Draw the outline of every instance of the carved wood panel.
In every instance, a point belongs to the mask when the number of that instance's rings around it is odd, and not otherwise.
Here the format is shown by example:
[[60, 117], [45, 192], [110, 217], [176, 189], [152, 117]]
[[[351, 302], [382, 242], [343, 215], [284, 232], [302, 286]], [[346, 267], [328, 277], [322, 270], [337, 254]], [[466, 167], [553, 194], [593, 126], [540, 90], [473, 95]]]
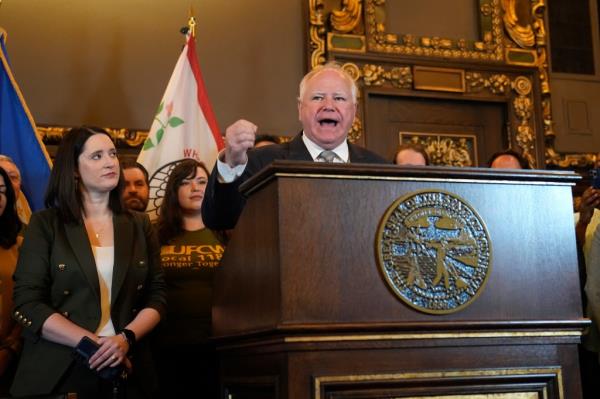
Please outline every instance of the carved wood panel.
[[[434, 35], [416, 35], [409, 32], [388, 32], [386, 18], [389, 8], [400, 4], [390, 0], [308, 0], [309, 24], [308, 29], [309, 69], [333, 59], [340, 62], [355, 79], [362, 92], [374, 87], [398, 96], [418, 96], [442, 98], [449, 101], [471, 99], [490, 102], [505, 101], [507, 105], [506, 133], [508, 137], [507, 144], [521, 152], [533, 167], [555, 166], [563, 164], [570, 154], [559, 154], [554, 147], [555, 134], [553, 130], [544, 18], [545, 0], [476, 0], [480, 37], [476, 40], [458, 37], [441, 37]], [[364, 123], [367, 97], [363, 95], [360, 100], [358, 116], [350, 136], [351, 140], [364, 144], [370, 133]], [[401, 10], [410, 14], [410, 8]], [[453, 24], [449, 15], [448, 24]]]

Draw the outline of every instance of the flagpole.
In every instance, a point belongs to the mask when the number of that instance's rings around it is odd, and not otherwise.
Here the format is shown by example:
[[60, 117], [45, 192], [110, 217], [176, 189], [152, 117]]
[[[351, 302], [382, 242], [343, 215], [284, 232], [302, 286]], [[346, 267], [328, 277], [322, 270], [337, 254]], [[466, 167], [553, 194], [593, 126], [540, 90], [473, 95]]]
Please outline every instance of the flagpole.
[[137, 159], [147, 170], [150, 177], [150, 202], [147, 210], [152, 220], [156, 219], [169, 173], [174, 164], [185, 158], [191, 158], [205, 163], [210, 172], [215, 164], [218, 153], [224, 146], [215, 116], [209, 101], [200, 69], [194, 40], [196, 21], [190, 7], [190, 15], [186, 25], [179, 30], [186, 35], [186, 43], [178, 59], [143, 146]]
[[[193, 7], [190, 5], [189, 15], [188, 26], [188, 31], [193, 39], [194, 37], [195, 39], [195, 29], [196, 23], [194, 15]], [[1, 3], [2, 0], [0, 0]]]

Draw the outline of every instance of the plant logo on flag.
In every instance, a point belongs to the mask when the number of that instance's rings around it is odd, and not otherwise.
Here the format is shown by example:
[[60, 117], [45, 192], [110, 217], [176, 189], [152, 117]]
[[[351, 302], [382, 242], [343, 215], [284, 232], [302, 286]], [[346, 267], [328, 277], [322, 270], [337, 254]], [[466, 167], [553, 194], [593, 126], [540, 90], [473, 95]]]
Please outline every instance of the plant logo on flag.
[[152, 139], [149, 135], [144, 143], [142, 151], [148, 150], [154, 147], [160, 143], [169, 126], [173, 128], [181, 125], [185, 123], [184, 120], [176, 116], [172, 116], [173, 106], [173, 102], [168, 103], [166, 108], [167, 112], [167, 119], [166, 123], [161, 120], [159, 116], [163, 110], [164, 106], [164, 102], [161, 102], [158, 109], [154, 119], [156, 121], [162, 126], [157, 130], [155, 135], [156, 145], [152, 140]]

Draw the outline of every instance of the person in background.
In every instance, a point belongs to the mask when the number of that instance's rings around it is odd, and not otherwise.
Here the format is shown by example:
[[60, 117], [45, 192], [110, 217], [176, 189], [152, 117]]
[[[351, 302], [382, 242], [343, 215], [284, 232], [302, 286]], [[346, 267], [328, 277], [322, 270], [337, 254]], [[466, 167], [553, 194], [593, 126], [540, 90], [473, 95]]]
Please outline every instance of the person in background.
[[[105, 131], [84, 127], [71, 129], [63, 138], [57, 152], [45, 198], [47, 209], [33, 214], [25, 234], [14, 277], [14, 316], [24, 329], [24, 347], [11, 390], [13, 396], [29, 396], [71, 392], [76, 393], [78, 398], [112, 398], [114, 387], [126, 394], [128, 399], [150, 396], [156, 380], [148, 341], [143, 338], [159, 323], [166, 309], [164, 277], [160, 265], [158, 242], [147, 215], [125, 210], [121, 203], [122, 180], [114, 143]], [[86, 363], [74, 360], [74, 348], [80, 345], [85, 336], [99, 347]], [[122, 365], [131, 373], [128, 379], [110, 381], [99, 376], [98, 371]]]
[[[585, 189], [580, 199], [576, 204], [576, 212], [575, 217], [577, 242], [579, 247], [584, 254], [587, 261], [589, 255], [592, 237], [600, 223], [600, 209], [600, 189], [591, 185]], [[594, 168], [600, 168], [600, 154], [597, 154]]]
[[490, 168], [503, 169], [530, 169], [528, 162], [524, 159], [522, 155], [514, 150], [509, 149], [494, 153], [489, 159], [488, 164]]
[[27, 200], [21, 189], [21, 176], [20, 171], [12, 159], [5, 155], [0, 155], [0, 166], [7, 172], [15, 192], [16, 202], [16, 207], [19, 217], [24, 224], [28, 224], [32, 213]]
[[[600, 390], [600, 381], [598, 377], [600, 373], [600, 332], [599, 328], [600, 316], [600, 291], [593, 284], [600, 284], [597, 270], [600, 259], [600, 247], [598, 228], [600, 221], [600, 190], [591, 186], [584, 191], [576, 208], [575, 219], [575, 228], [581, 284], [584, 292], [583, 300], [585, 313], [592, 321], [592, 325], [585, 331], [579, 350], [580, 369], [581, 373], [583, 398], [596, 398]], [[597, 154], [594, 168], [600, 168], [600, 154]]]
[[600, 381], [598, 377], [600, 370], [600, 266], [600, 229], [596, 228], [592, 235], [589, 245], [589, 252], [585, 258], [582, 271], [580, 264], [580, 273], [584, 287], [584, 292], [585, 316], [591, 318], [592, 324], [585, 332], [582, 338], [582, 344], [580, 348], [580, 364], [582, 380], [582, 386], [585, 398], [597, 397], [600, 390]]
[[15, 206], [16, 196], [8, 174], [4, 169], [0, 168], [0, 395], [8, 396], [8, 391], [14, 375], [16, 362], [22, 345], [21, 332], [21, 327], [12, 317], [13, 299], [12, 301], [13, 285], [12, 276], [16, 267], [18, 256], [18, 249], [23, 238], [19, 235], [22, 223], [17, 214]]
[[426, 166], [430, 164], [428, 155], [425, 150], [421, 145], [414, 143], [404, 143], [399, 146], [394, 157], [393, 163], [397, 165], [424, 166]]
[[158, 357], [161, 397], [189, 397], [195, 394], [204, 397], [218, 397], [216, 364], [214, 351], [207, 341], [210, 335], [213, 279], [224, 251], [223, 238], [204, 226], [201, 209], [208, 177], [208, 171], [204, 164], [188, 159], [177, 164], [171, 172], [166, 188], [157, 223], [157, 228], [161, 246], [161, 264], [165, 273], [169, 299], [169, 310], [166, 323], [162, 324], [158, 336]]
[[130, 161], [121, 161], [121, 168], [124, 178], [123, 201], [124, 204], [127, 209], [145, 213], [149, 200], [149, 182], [148, 173], [144, 166], [136, 162]]
[[255, 141], [254, 148], [259, 148], [261, 147], [270, 145], [279, 144], [278, 138], [272, 135], [263, 134], [259, 134], [261, 135], [256, 135]]

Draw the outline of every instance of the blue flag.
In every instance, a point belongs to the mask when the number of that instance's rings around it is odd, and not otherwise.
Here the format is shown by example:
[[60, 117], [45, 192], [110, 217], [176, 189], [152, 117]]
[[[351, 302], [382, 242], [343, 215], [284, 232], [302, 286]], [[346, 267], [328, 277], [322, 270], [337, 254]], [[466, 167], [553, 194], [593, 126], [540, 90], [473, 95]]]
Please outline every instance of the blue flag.
[[33, 212], [44, 208], [44, 196], [50, 173], [51, 161], [43, 143], [36, 133], [35, 123], [27, 107], [23, 97], [11, 71], [5, 46], [6, 32], [0, 30], [0, 56], [1, 60], [0, 69], [0, 154], [10, 156], [20, 170], [22, 182], [21, 188], [26, 197]]

